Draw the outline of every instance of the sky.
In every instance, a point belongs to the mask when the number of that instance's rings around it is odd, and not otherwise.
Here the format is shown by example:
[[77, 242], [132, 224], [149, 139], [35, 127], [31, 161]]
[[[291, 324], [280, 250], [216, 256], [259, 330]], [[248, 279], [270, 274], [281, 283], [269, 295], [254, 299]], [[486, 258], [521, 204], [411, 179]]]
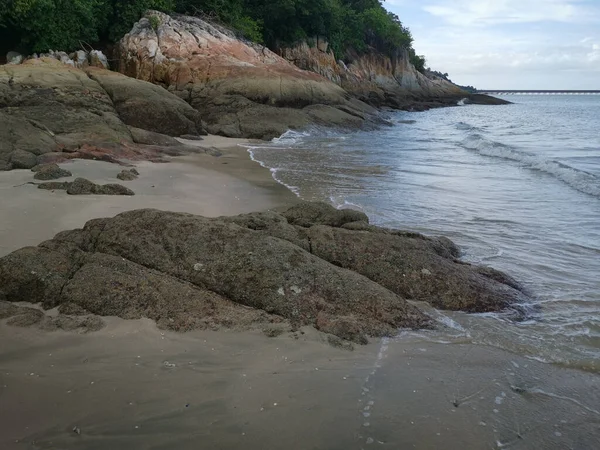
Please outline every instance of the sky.
[[387, 9], [397, 14], [404, 25], [409, 27], [413, 35], [415, 51], [426, 57], [427, 65], [435, 70], [448, 73], [453, 82], [463, 85], [472, 85], [479, 89], [600, 90], [600, 0], [386, 0], [383, 4]]

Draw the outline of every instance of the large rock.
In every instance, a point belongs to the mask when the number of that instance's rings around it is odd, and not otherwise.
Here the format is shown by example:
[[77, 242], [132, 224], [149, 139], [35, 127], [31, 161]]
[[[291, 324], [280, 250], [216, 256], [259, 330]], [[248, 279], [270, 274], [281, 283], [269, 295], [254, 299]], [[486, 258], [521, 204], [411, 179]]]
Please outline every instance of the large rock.
[[[360, 126], [366, 117], [376, 111], [361, 102], [351, 101], [349, 95], [340, 87], [317, 74], [300, 69], [264, 47], [239, 40], [231, 31], [208, 23], [198, 18], [178, 15], [171, 16], [150, 10], [118, 44], [119, 71], [129, 76], [161, 85], [185, 100], [201, 113], [209, 132], [234, 137], [270, 138], [281, 134], [291, 128], [301, 128], [311, 124], [336, 125], [346, 127]], [[150, 17], [155, 22], [156, 28], [151, 24]]]
[[14, 169], [30, 169], [37, 165], [37, 157], [33, 154], [29, 152], [22, 150], [16, 150], [9, 155], [8, 161]]
[[162, 88], [151, 83], [130, 78], [115, 72], [90, 68], [85, 71], [90, 78], [98, 83], [110, 97], [121, 120], [128, 125], [146, 130], [171, 136], [178, 136], [188, 134], [195, 135], [206, 134], [202, 127], [200, 113], [183, 100]]
[[430, 327], [428, 318], [404, 299], [411, 298], [427, 301], [438, 307], [471, 311], [496, 311], [524, 298], [513, 280], [499, 272], [462, 263], [457, 260], [458, 249], [446, 238], [429, 238], [416, 234], [373, 227], [362, 213], [327, 211], [323, 204], [304, 204], [281, 215], [273, 212], [210, 219], [188, 214], [143, 210], [127, 212], [110, 219], [91, 220], [83, 229], [64, 232], [37, 247], [24, 248], [0, 259], [0, 289], [7, 301], [41, 303], [48, 308], [63, 305], [68, 309], [79, 308], [100, 315], [114, 315], [126, 318], [149, 317], [168, 327], [185, 330], [203, 326], [222, 310], [231, 311], [229, 326], [236, 326], [238, 321], [283, 318], [295, 326], [312, 325], [325, 332], [363, 344], [368, 336], [394, 335], [399, 327]]
[[[127, 124], [155, 132], [178, 136], [182, 134], [195, 135], [203, 133], [199, 113], [184, 101], [160, 87], [113, 72], [91, 67], [84, 71], [62, 63], [54, 58], [31, 59], [17, 66], [0, 66], [0, 169], [21, 168], [30, 168], [35, 156], [38, 160], [33, 165], [60, 161], [69, 158], [79, 157], [105, 160], [126, 159], [157, 159], [163, 150], [164, 140], [141, 136], [142, 132], [134, 133], [142, 145], [155, 139], [156, 144], [151, 147], [136, 144]], [[14, 151], [28, 152], [27, 164], [12, 164], [9, 160]], [[176, 148], [175, 142], [170, 141], [168, 145]], [[21, 159], [26, 157], [23, 153], [17, 153]], [[173, 154], [173, 150], [167, 150], [167, 154]]]
[[[323, 330], [357, 342], [364, 342], [365, 335], [393, 335], [399, 327], [422, 327], [428, 325], [428, 319], [414, 307], [392, 292], [354, 272], [339, 268], [286, 241], [219, 219], [208, 219], [192, 215], [151, 210], [140, 210], [122, 214], [114, 218], [90, 221], [83, 229], [59, 234], [56, 238], [38, 247], [20, 250], [0, 260], [0, 283], [8, 301], [44, 302], [47, 306], [55, 306], [59, 303], [74, 303], [93, 313], [126, 317], [145, 316], [155, 318], [170, 308], [170, 302], [179, 301], [183, 314], [190, 313], [209, 291], [233, 302], [285, 318], [296, 325], [314, 325]], [[152, 292], [161, 282], [152, 279], [167, 280], [151, 302], [163, 302], [156, 314], [147, 314], [146, 291], [134, 287], [147, 285], [148, 292]], [[56, 275], [51, 272], [57, 266]]]

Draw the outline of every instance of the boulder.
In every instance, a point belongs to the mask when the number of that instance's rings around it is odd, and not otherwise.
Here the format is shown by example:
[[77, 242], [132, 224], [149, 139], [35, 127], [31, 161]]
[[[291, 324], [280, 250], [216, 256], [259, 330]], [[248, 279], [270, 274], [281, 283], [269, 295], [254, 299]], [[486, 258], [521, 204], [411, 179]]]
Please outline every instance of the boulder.
[[[140, 138], [141, 132], [132, 133], [127, 125], [132, 125], [176, 136], [187, 133], [197, 135], [204, 132], [198, 112], [184, 101], [160, 87], [115, 73], [96, 68], [87, 68], [88, 72], [60, 63], [55, 57], [58, 53], [51, 56], [28, 60], [17, 66], [0, 66], [0, 159], [0, 168], [5, 170], [11, 167], [9, 163], [10, 155], [15, 150], [28, 152], [38, 157], [38, 163], [59, 162], [66, 159], [81, 157], [115, 161], [120, 158], [129, 160], [144, 159], [158, 160], [163, 153], [174, 154], [173, 150], [165, 150], [165, 146], [184, 149], [176, 140], [159, 135], [149, 135]], [[135, 144], [134, 139], [140, 140], [140, 144]]]
[[40, 165], [31, 169], [35, 172], [34, 178], [37, 180], [53, 180], [65, 177], [69, 177], [73, 175], [70, 171], [60, 168], [57, 164], [46, 164]]
[[20, 53], [13, 51], [9, 51], [6, 56], [6, 60], [7, 64], [11, 64], [16, 65], [21, 64], [24, 58]]
[[65, 305], [66, 310], [82, 309], [95, 314], [133, 318], [148, 317], [157, 321], [159, 326], [181, 330], [206, 327], [207, 322], [230, 326], [269, 321], [285, 321], [294, 326], [311, 325], [322, 331], [356, 343], [365, 343], [368, 336], [394, 335], [400, 327], [414, 328], [431, 327], [431, 320], [405, 299], [425, 300], [436, 307], [474, 312], [498, 311], [526, 298], [516, 282], [502, 272], [463, 263], [457, 260], [458, 250], [450, 240], [371, 226], [359, 212], [338, 211], [323, 204], [302, 204], [280, 214], [269, 212], [211, 219], [188, 214], [149, 210], [130, 211], [109, 219], [92, 220], [82, 229], [63, 232], [36, 247], [24, 248], [0, 259], [0, 290], [8, 302], [40, 302], [47, 308]]
[[117, 176], [118, 179], [124, 181], [131, 181], [137, 179], [139, 175], [138, 171], [135, 169], [132, 169], [128, 170], [122, 170]]
[[90, 78], [98, 83], [110, 97], [122, 121], [130, 126], [170, 136], [179, 136], [183, 134], [191, 134], [195, 135], [206, 134], [202, 127], [201, 114], [183, 100], [164, 89], [149, 82], [141, 81], [113, 72], [88, 68], [87, 73]]
[[114, 184], [98, 185], [84, 178], [77, 178], [67, 187], [67, 194], [72, 195], [88, 195], [92, 194], [103, 195], [125, 195], [130, 196], [135, 195], [133, 191], [119, 184]]
[[96, 50], [92, 50], [89, 54], [89, 65], [93, 67], [104, 69], [109, 69], [109, 65], [107, 57], [100, 51]]
[[27, 151], [21, 150], [15, 150], [9, 155], [8, 161], [12, 166], [13, 169], [30, 169], [37, 165], [37, 156]]
[[176, 15], [171, 16], [150, 10], [117, 45], [118, 71], [129, 76], [159, 84], [186, 101], [201, 114], [210, 133], [233, 137], [270, 138], [281, 135], [287, 130], [301, 128], [315, 123], [350, 128], [363, 125], [365, 117], [376, 111], [361, 102], [353, 102], [342, 88], [317, 74], [300, 69], [263, 46], [239, 40], [232, 31], [195, 17]]
[[[188, 319], [193, 329], [194, 320], [207, 313], [204, 305], [208, 296], [225, 299], [232, 304], [245, 306], [258, 313], [283, 317], [295, 326], [310, 325], [359, 343], [364, 343], [367, 336], [393, 335], [399, 327], [419, 328], [429, 326], [429, 319], [417, 309], [392, 292], [357, 273], [334, 266], [290, 242], [261, 233], [222, 219], [209, 219], [193, 215], [152, 210], [140, 210], [120, 214], [114, 218], [91, 221], [82, 229], [62, 233], [36, 248], [22, 249], [0, 260], [0, 284], [8, 301], [43, 302], [51, 307], [64, 303], [76, 304], [93, 313], [126, 317], [150, 317], [156, 320], [167, 317], [172, 309], [178, 311], [177, 321]], [[55, 276], [48, 273], [55, 265], [57, 269]], [[35, 289], [26, 289], [35, 282]]]
[[[135, 143], [149, 145], [172, 147], [179, 147], [183, 145], [176, 139], [170, 136], [130, 126], [129, 127], [130, 132]], [[195, 135], [194, 139], [203, 139], [200, 137]]]

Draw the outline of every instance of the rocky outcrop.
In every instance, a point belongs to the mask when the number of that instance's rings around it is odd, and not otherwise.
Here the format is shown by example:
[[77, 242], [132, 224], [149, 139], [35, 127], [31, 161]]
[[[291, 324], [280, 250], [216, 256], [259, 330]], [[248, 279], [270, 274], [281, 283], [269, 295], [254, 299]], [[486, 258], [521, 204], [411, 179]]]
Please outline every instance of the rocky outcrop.
[[24, 64], [0, 66], [0, 165], [5, 169], [30, 168], [38, 164], [55, 162], [73, 157], [108, 158], [148, 159], [160, 155], [160, 149], [137, 146], [128, 125], [153, 132], [177, 136], [184, 134], [198, 135], [204, 133], [198, 112], [178, 97], [157, 86], [102, 69], [91, 67], [81, 70], [60, 62], [53, 58], [28, 59]]
[[117, 49], [119, 71], [129, 76], [161, 85], [185, 100], [201, 114], [209, 132], [234, 137], [271, 138], [280, 135], [289, 129], [297, 129], [313, 124], [348, 127], [360, 126], [366, 117], [376, 112], [364, 103], [354, 100], [341, 87], [317, 74], [302, 70], [264, 47], [239, 40], [231, 31], [208, 23], [198, 18], [178, 15], [171, 16], [150, 10], [119, 43]]
[[122, 195], [131, 196], [135, 195], [133, 191], [126, 187], [118, 184], [111, 184], [99, 185], [83, 178], [77, 178], [72, 182], [50, 182], [37, 184], [39, 189], [50, 190], [66, 190], [68, 195], [89, 195], [93, 194], [100, 195]]
[[404, 51], [398, 52], [393, 58], [376, 51], [359, 54], [349, 51], [347, 57], [348, 63], [336, 60], [333, 52], [329, 50], [326, 42], [316, 37], [311, 43], [304, 42], [292, 47], [281, 48], [279, 52], [284, 58], [305, 70], [317, 73], [337, 84], [358, 99], [376, 107], [384, 106], [407, 110], [420, 110], [441, 106], [456, 105], [458, 101], [467, 98], [473, 103], [496, 104], [509, 103], [492, 97], [469, 94], [454, 84], [431, 73], [427, 74], [420, 73], [409, 61], [408, 52]]
[[223, 324], [223, 311], [229, 311], [229, 325], [234, 327], [245, 321], [287, 321], [294, 326], [309, 325], [347, 340], [364, 343], [367, 336], [394, 335], [399, 327], [419, 328], [432, 326], [429, 319], [405, 298], [416, 298], [441, 307], [471, 311], [496, 311], [524, 298], [519, 290], [503, 283], [511, 279], [501, 273], [464, 264], [457, 260], [457, 248], [446, 238], [434, 238], [371, 226], [361, 213], [336, 210], [328, 205], [303, 203], [282, 214], [271, 212], [212, 219], [187, 214], [145, 210], [127, 212], [110, 219], [91, 220], [82, 229], [63, 232], [36, 247], [24, 248], [0, 259], [0, 296], [11, 302], [41, 303], [46, 308], [60, 307], [78, 308], [94, 314], [131, 318], [150, 317], [164, 327], [183, 330], [204, 327], [217, 316]]
[[65, 169], [60, 168], [57, 164], [42, 164], [44, 165], [39, 165], [32, 168], [32, 171], [35, 172], [34, 179], [46, 181], [51, 180], [72, 176], [71, 172]]

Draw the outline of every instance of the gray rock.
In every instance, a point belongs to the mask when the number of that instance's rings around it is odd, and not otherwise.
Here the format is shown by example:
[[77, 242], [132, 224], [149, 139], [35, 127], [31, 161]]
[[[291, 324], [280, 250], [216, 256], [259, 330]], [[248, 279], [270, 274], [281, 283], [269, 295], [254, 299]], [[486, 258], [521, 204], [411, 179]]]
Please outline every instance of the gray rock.
[[65, 177], [69, 177], [73, 174], [69, 171], [61, 168], [56, 164], [45, 164], [43, 165], [36, 166], [31, 170], [35, 172], [34, 178], [37, 180], [53, 180]]
[[27, 151], [21, 150], [15, 150], [10, 154], [9, 159], [13, 169], [30, 169], [37, 165], [37, 158], [34, 154]]
[[8, 171], [13, 169], [11, 168], [13, 168], [11, 163], [7, 161], [0, 160], [0, 171]]
[[53, 191], [56, 190], [67, 190], [72, 184], [72, 182], [45, 182], [47, 183], [42, 183], [38, 184], [38, 189], [49, 190]]
[[82, 178], [77, 178], [68, 186], [67, 193], [70, 195], [87, 195], [94, 194], [96, 189], [96, 184], [95, 184], [89, 180]]
[[135, 195], [133, 191], [119, 184], [114, 184], [98, 185], [84, 178], [77, 178], [67, 187], [67, 194], [72, 195], [88, 195], [92, 194], [103, 195], [125, 195], [130, 196]]
[[123, 181], [130, 181], [134, 180], [138, 178], [139, 174], [136, 169], [132, 169], [128, 170], [122, 170], [117, 176], [117, 178]]
[[[82, 229], [60, 234], [37, 248], [20, 250], [0, 260], [0, 282], [9, 301], [74, 303], [95, 314], [120, 316], [125, 318], [146, 317], [163, 320], [171, 314], [176, 314], [175, 322], [182, 322], [181, 329], [193, 328], [206, 312], [207, 295], [216, 295], [233, 305], [250, 307], [254, 313], [281, 316], [296, 325], [313, 325], [321, 330], [358, 343], [366, 342], [366, 335], [378, 336], [395, 334], [398, 327], [429, 327], [429, 319], [417, 309], [392, 292], [356, 273], [336, 267], [289, 242], [219, 219], [209, 219], [193, 215], [149, 210], [140, 210], [122, 214], [114, 218], [91, 221]], [[66, 269], [66, 280], [60, 270], [47, 281], [47, 271], [57, 265]], [[35, 289], [27, 291], [22, 286], [37, 282]], [[232, 326], [237, 323], [237, 317], [231, 316]], [[70, 264], [60, 263], [66, 257]]]
[[6, 56], [6, 60], [8, 64], [21, 64], [24, 58], [20, 53], [13, 51], [9, 51]]
[[183, 145], [179, 141], [172, 137], [167, 135], [146, 130], [140, 128], [132, 127], [128, 127], [135, 143], [141, 144], [162, 146], [173, 147], [179, 147]]
[[106, 184], [104, 185], [96, 185], [94, 194], [105, 195], [117, 195], [132, 196], [136, 194], [130, 189], [126, 187], [119, 184]]
[[66, 190], [68, 195], [89, 195], [93, 194], [100, 195], [121, 195], [132, 196], [136, 194], [133, 191], [119, 184], [114, 184], [98, 185], [84, 178], [78, 178], [71, 182], [51, 182], [41, 183], [38, 185], [38, 189], [51, 190]]
[[107, 57], [100, 51], [96, 50], [92, 50], [89, 54], [89, 62], [90, 66], [97, 67], [105, 69], [109, 69], [109, 65]]
[[363, 222], [368, 224], [369, 220], [367, 215], [363, 212], [347, 209], [343, 209], [339, 210], [334, 208], [328, 204], [320, 202], [303, 202], [294, 206], [282, 214], [290, 224], [297, 225], [305, 227], [309, 227], [316, 224], [338, 227], [353, 222]]
[[73, 59], [77, 68], [85, 68], [89, 66], [88, 54], [84, 51], [83, 50], [79, 50], [74, 53], [72, 60]]

